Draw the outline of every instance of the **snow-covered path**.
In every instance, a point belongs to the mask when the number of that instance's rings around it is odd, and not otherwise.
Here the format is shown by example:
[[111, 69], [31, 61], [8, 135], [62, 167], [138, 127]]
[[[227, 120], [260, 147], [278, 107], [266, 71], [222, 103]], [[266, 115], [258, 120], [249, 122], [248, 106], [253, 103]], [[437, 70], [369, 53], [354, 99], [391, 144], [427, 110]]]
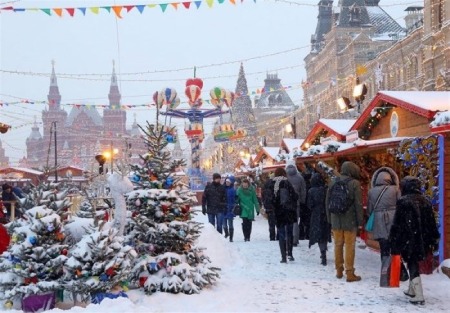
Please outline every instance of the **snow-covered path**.
[[[299, 246], [294, 248], [295, 261], [280, 265], [278, 242], [268, 240], [268, 230], [267, 221], [262, 216], [258, 216], [253, 224], [251, 242], [244, 242], [239, 218], [235, 219], [235, 242], [230, 243], [209, 224], [206, 217], [200, 214], [195, 218], [199, 221], [205, 223], [199, 245], [207, 247], [206, 253], [211, 259], [213, 264], [222, 268], [221, 278], [216, 285], [196, 295], [157, 293], [149, 297], [139, 290], [128, 291], [129, 299], [123, 298], [114, 300], [106, 299], [99, 305], [90, 305], [85, 308], [75, 307], [68, 312], [122, 313], [133, 312], [145, 313], [152, 312], [377, 312], [448, 312], [448, 301], [450, 294], [450, 280], [444, 274], [422, 275], [426, 303], [424, 307], [410, 305], [402, 292], [408, 284], [403, 282], [401, 288], [379, 288], [378, 281], [380, 262], [378, 254], [368, 249], [356, 249], [356, 273], [362, 276], [362, 281], [350, 283], [335, 278], [333, 246], [329, 244], [328, 261], [329, 265], [324, 267], [320, 263], [319, 251], [317, 245], [308, 250], [308, 241], [301, 241]], [[49, 312], [63, 312], [55, 309]]]

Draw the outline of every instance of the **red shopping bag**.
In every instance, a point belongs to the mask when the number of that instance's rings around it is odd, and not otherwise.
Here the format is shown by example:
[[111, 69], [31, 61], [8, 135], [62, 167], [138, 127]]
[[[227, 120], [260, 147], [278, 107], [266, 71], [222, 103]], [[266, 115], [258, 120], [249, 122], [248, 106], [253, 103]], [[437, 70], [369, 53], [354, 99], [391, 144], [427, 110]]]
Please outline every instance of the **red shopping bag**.
[[398, 287], [400, 286], [400, 282], [401, 262], [401, 256], [399, 255], [391, 255], [390, 277], [390, 284], [389, 282], [390, 287]]

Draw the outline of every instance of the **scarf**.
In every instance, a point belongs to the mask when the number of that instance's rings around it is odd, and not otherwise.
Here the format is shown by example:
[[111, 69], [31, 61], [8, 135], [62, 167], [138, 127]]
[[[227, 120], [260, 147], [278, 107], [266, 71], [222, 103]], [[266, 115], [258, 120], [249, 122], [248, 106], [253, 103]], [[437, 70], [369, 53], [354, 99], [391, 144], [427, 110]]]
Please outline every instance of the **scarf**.
[[287, 180], [287, 178], [283, 176], [278, 176], [276, 177], [275, 177], [271, 180], [275, 181], [274, 190], [274, 195], [276, 196], [279, 189], [279, 185], [281, 181]]

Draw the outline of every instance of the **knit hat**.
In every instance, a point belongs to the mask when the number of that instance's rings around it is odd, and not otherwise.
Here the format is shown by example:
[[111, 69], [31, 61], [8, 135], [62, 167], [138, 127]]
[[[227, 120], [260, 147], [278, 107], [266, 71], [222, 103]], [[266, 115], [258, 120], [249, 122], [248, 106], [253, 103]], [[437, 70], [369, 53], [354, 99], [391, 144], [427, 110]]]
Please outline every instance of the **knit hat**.
[[4, 191], [10, 188], [12, 189], [12, 186], [6, 183], [2, 185], [2, 190]]
[[218, 173], [214, 173], [212, 177], [213, 179], [214, 180], [218, 178], [221, 178], [221, 175]]

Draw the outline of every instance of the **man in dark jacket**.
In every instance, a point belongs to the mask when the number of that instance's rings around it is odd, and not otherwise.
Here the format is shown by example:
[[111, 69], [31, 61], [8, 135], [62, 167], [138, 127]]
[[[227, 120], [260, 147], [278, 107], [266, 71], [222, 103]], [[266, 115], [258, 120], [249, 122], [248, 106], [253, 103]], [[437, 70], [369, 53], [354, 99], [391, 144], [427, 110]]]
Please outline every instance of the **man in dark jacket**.
[[[306, 186], [305, 181], [303, 177], [299, 172], [294, 161], [293, 163], [289, 163], [286, 167], [286, 172], [288, 181], [290, 182], [298, 196], [297, 206], [296, 210], [297, 214], [297, 219], [293, 225], [293, 242], [294, 246], [298, 246], [299, 239], [309, 239], [309, 218], [307, 219], [303, 216], [298, 224], [301, 212], [301, 208], [304, 210], [308, 210], [305, 204], [306, 200]], [[304, 235], [300, 238], [299, 237], [300, 233]]]
[[[16, 205], [15, 201], [17, 201], [16, 197], [12, 191], [13, 187], [6, 183], [2, 185], [2, 198], [3, 204], [6, 209], [6, 216], [8, 220], [11, 218], [11, 212], [12, 204], [14, 201], [14, 205]], [[16, 210], [15, 213], [17, 212]]]
[[273, 191], [273, 184], [274, 184], [270, 178], [264, 183], [264, 184], [262, 192], [262, 201], [264, 206], [264, 210], [267, 215], [268, 222], [269, 228], [269, 237], [270, 241], [274, 241], [277, 240], [276, 229], [276, 220], [275, 213], [272, 201], [273, 195], [272, 197]]
[[[347, 282], [361, 281], [361, 277], [356, 275], [354, 267], [356, 237], [358, 228], [362, 226], [363, 220], [362, 194], [360, 180], [360, 169], [354, 162], [346, 161], [342, 165], [340, 174], [330, 186], [327, 193], [327, 217], [332, 226], [333, 235], [335, 246], [335, 258], [336, 278], [343, 278], [344, 263], [347, 277]], [[346, 212], [341, 214], [334, 214], [329, 212], [330, 196], [330, 192], [333, 188], [333, 184], [338, 180], [342, 180], [347, 181], [348, 192], [348, 208]], [[344, 257], [344, 244], [345, 246], [345, 260]]]
[[204, 215], [208, 214], [208, 219], [211, 224], [216, 227], [218, 232], [222, 234], [223, 224], [223, 220], [227, 205], [226, 195], [226, 191], [225, 187], [221, 183], [221, 175], [217, 173], [213, 173], [213, 182], [206, 186], [202, 198], [202, 212]]

